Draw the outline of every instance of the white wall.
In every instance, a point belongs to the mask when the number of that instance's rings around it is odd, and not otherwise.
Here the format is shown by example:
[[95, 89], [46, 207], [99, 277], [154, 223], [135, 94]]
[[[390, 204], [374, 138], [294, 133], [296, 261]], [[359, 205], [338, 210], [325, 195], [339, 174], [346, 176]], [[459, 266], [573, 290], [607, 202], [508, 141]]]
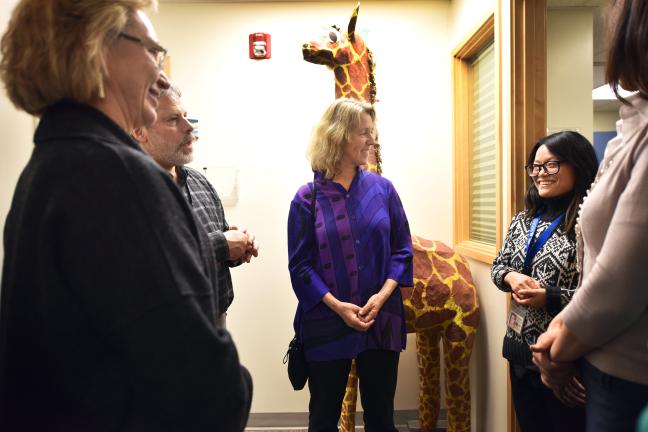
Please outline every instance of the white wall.
[[572, 8], [570, 9], [549, 9], [547, 20], [547, 126], [550, 132], [556, 132], [564, 129], [577, 130], [591, 142], [593, 141], [593, 103], [591, 93], [593, 86], [593, 10], [588, 8]]
[[[307, 392], [292, 392], [281, 360], [292, 332], [292, 320], [296, 304], [287, 269], [286, 223], [289, 203], [298, 187], [313, 177], [304, 155], [311, 128], [334, 97], [333, 73], [324, 67], [302, 61], [301, 44], [320, 34], [323, 27], [334, 23], [345, 29], [354, 4], [345, 2], [238, 4], [162, 4], [153, 20], [160, 40], [172, 57], [172, 79], [181, 86], [190, 115], [200, 118], [200, 138], [194, 166], [234, 166], [239, 168], [239, 204], [226, 210], [229, 222], [250, 227], [256, 234], [262, 247], [258, 261], [233, 271], [236, 297], [228, 316], [228, 325], [238, 346], [243, 363], [249, 367], [256, 384], [252, 412], [307, 412]], [[452, 199], [449, 34], [449, 1], [410, 1], [388, 2], [362, 1], [357, 27], [374, 53], [378, 94], [378, 124], [383, 147], [384, 173], [396, 185], [408, 215], [413, 233], [451, 243]], [[396, 409], [416, 409], [418, 392], [414, 339], [410, 338], [401, 360]], [[272, 34], [272, 60], [256, 61], [248, 59], [248, 33], [263, 32]]]
[[[6, 95], [4, 85], [0, 83], [0, 128], [3, 138], [0, 147], [0, 159], [3, 163], [0, 172], [0, 220], [3, 227], [11, 202], [15, 186], [19, 175], [26, 163], [33, 147], [33, 120], [31, 116], [15, 109]], [[0, 34], [4, 34], [10, 17], [17, 0], [3, 0], [0, 4]], [[4, 249], [0, 246], [0, 263], [3, 259]]]

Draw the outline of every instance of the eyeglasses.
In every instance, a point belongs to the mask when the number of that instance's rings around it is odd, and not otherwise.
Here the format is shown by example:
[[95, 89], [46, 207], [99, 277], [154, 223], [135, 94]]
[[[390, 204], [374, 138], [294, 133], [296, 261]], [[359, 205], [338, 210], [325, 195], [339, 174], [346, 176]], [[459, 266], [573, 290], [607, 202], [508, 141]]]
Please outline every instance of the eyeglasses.
[[533, 164], [525, 165], [526, 173], [531, 177], [537, 177], [540, 173], [541, 168], [547, 175], [553, 175], [559, 172], [562, 161], [555, 160], [551, 160], [546, 162], [542, 164]]
[[121, 32], [117, 35], [129, 41], [136, 43], [145, 47], [154, 57], [160, 69], [162, 68], [165, 59], [167, 54], [167, 50], [155, 42], [142, 39], [123, 32]]

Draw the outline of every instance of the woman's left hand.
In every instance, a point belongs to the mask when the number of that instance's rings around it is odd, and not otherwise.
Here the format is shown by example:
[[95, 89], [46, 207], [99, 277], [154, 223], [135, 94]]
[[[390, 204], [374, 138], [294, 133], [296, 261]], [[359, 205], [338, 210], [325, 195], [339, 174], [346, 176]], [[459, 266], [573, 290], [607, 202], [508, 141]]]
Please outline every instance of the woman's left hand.
[[518, 304], [526, 306], [531, 308], [538, 309], [544, 307], [546, 303], [546, 288], [524, 288], [512, 293], [513, 298]]
[[369, 322], [375, 319], [378, 313], [384, 304], [385, 300], [384, 296], [380, 292], [370, 297], [366, 304], [362, 307], [358, 314], [361, 321], [365, 322]]
[[572, 376], [568, 383], [561, 388], [555, 389], [553, 391], [555, 396], [565, 405], [569, 407], [581, 406], [585, 406], [586, 396], [586, 392], [585, 388], [577, 376]]

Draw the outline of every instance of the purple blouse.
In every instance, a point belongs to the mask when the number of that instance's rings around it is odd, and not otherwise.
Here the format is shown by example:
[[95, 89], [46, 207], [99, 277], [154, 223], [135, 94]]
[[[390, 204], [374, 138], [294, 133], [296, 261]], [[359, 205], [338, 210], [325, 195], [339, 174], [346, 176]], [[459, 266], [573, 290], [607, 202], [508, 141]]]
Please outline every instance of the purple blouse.
[[304, 344], [307, 361], [318, 361], [351, 358], [368, 349], [403, 350], [406, 343], [406, 331], [400, 290], [396, 288], [379, 312], [375, 322], [367, 332], [360, 332], [348, 327], [340, 317], [321, 301], [328, 291], [339, 300], [363, 306], [371, 296], [380, 291], [386, 279], [393, 279], [401, 286], [413, 286], [412, 248], [408, 222], [398, 194], [388, 179], [359, 169], [348, 191], [339, 184], [326, 179], [319, 173], [315, 173], [314, 179], [316, 192], [316, 217], [314, 222], [311, 207], [312, 182], [299, 188], [291, 204], [288, 221], [288, 239], [289, 267], [292, 285], [299, 302], [295, 318], [295, 330]]

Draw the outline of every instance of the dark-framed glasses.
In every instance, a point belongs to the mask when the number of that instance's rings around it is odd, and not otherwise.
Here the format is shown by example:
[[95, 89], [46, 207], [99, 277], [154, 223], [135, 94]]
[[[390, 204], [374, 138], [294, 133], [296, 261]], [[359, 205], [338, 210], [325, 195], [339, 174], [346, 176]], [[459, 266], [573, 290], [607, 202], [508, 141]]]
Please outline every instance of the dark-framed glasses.
[[541, 164], [533, 164], [525, 165], [526, 173], [531, 177], [537, 177], [540, 173], [541, 168], [547, 175], [553, 175], [559, 172], [562, 161], [555, 160], [551, 160]]
[[123, 38], [134, 43], [141, 45], [147, 49], [154, 57], [157, 63], [159, 68], [162, 68], [165, 59], [167, 54], [167, 50], [160, 45], [153, 41], [149, 41], [126, 33], [120, 32], [118, 36]]

